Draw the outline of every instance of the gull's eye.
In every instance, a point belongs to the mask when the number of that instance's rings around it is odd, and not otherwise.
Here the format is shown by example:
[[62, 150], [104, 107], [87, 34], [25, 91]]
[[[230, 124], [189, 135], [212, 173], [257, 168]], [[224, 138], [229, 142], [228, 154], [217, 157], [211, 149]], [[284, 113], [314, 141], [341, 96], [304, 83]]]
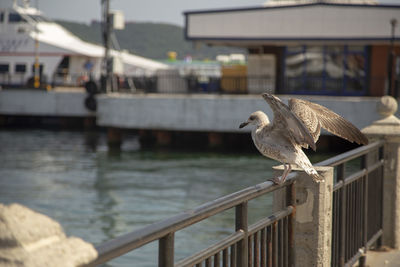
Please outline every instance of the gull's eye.
[[248, 118], [252, 121], [255, 120], [255, 116], [253, 115]]

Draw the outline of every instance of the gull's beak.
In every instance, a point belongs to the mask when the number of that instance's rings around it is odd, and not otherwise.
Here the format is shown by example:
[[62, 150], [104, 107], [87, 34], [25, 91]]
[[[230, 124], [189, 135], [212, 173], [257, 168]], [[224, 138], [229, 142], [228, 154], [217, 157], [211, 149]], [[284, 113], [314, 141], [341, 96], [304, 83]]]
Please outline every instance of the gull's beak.
[[250, 123], [248, 122], [244, 122], [240, 124], [239, 128], [242, 128], [248, 125]]

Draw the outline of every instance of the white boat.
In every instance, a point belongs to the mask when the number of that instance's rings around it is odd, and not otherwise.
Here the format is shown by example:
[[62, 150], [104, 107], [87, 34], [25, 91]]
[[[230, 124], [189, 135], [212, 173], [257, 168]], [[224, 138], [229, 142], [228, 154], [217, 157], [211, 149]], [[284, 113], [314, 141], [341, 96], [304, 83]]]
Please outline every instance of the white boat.
[[[0, 85], [15, 86], [32, 85], [35, 72], [34, 61], [38, 59], [40, 74], [41, 83], [53, 85], [81, 86], [91, 76], [96, 80], [100, 79], [104, 52], [104, 47], [83, 41], [55, 22], [45, 17], [41, 11], [29, 5], [29, 1], [25, 0], [20, 3], [16, 0], [1, 0], [0, 5]], [[177, 70], [163, 63], [121, 51], [111, 50], [111, 54], [114, 58], [114, 74], [125, 77], [150, 77], [167, 75], [171, 76], [178, 75]], [[172, 85], [164, 82], [155, 89], [161, 91], [167, 91]]]

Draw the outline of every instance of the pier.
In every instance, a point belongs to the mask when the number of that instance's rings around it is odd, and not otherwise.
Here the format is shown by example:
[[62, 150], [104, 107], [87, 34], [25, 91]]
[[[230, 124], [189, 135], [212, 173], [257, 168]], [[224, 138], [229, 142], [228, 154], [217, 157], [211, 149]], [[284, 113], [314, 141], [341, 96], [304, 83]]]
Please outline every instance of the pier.
[[[30, 118], [49, 118], [62, 120], [69, 118], [83, 120], [87, 124], [108, 129], [109, 143], [120, 145], [123, 141], [122, 132], [128, 130], [139, 130], [144, 142], [151, 139], [161, 145], [170, 145], [173, 141], [173, 135], [177, 133], [200, 133], [205, 135], [206, 145], [217, 146], [225, 141], [224, 134], [233, 135], [237, 134], [248, 133], [249, 129], [238, 129], [239, 124], [253, 112], [257, 110], [262, 110], [272, 117], [272, 113], [265, 101], [258, 94], [250, 95], [216, 94], [144, 94], [118, 93], [100, 94], [96, 96], [97, 102], [97, 111], [89, 111], [84, 104], [87, 94], [83, 88], [57, 88], [51, 91], [27, 89], [16, 89], [0, 90], [0, 115], [3, 119], [8, 117], [15, 118], [23, 116]], [[278, 95], [284, 102], [293, 97], [304, 98], [323, 105], [333, 110], [347, 119], [359, 128], [363, 128], [379, 118], [374, 109], [380, 98], [376, 97], [349, 97]]]

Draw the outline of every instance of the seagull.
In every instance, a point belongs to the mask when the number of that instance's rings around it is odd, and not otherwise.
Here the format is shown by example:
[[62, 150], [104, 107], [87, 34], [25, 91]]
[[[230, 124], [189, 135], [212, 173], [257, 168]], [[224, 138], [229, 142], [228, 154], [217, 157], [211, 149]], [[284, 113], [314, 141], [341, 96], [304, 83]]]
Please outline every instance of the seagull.
[[302, 149], [311, 147], [315, 151], [317, 142], [322, 128], [338, 136], [351, 142], [364, 145], [368, 144], [368, 140], [365, 135], [361, 133], [359, 129], [339, 115], [325, 107], [305, 100], [292, 98], [288, 102], [288, 106], [277, 97], [268, 93], [263, 93], [262, 96], [272, 109], [275, 116], [271, 124], [268, 117], [263, 111], [257, 111], [251, 114], [247, 121], [240, 124], [239, 129], [249, 125], [253, 126], [251, 134], [254, 144], [261, 154], [268, 157], [283, 163], [284, 169], [282, 176], [271, 179], [275, 184], [280, 184], [284, 182], [291, 170], [291, 164], [295, 164], [301, 168], [317, 182], [323, 181], [322, 177], [319, 175]]

